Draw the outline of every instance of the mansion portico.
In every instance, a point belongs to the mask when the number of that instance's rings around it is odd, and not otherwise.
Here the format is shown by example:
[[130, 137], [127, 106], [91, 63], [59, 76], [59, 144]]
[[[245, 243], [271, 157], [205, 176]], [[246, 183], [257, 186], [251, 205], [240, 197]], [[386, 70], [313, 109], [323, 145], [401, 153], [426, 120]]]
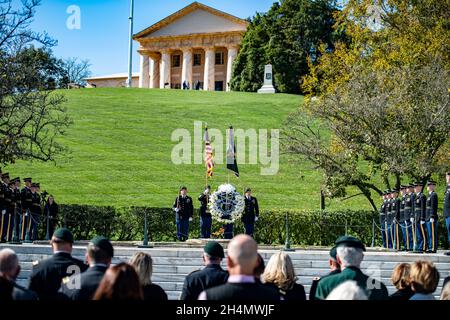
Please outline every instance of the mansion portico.
[[231, 77], [233, 63], [236, 56], [244, 33], [247, 27], [247, 21], [196, 2], [188, 6], [134, 35], [133, 39], [139, 42], [140, 63], [139, 88], [172, 88], [177, 89], [182, 88], [212, 90], [230, 90], [229, 85]]

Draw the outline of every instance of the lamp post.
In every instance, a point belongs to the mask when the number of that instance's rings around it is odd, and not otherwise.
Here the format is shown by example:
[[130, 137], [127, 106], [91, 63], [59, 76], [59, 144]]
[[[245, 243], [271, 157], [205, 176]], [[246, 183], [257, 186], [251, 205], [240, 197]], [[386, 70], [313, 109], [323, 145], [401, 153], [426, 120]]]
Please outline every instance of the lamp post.
[[287, 211], [285, 215], [286, 231], [286, 238], [285, 245], [283, 249], [283, 251], [295, 251], [295, 250], [291, 248], [291, 246], [289, 234], [289, 220], [288, 213]]
[[132, 64], [133, 44], [133, 38], [132, 40], [133, 32], [133, 26], [134, 6], [134, 0], [130, 0], [130, 6], [129, 27], [129, 42], [128, 63], [128, 76], [126, 86], [130, 88], [131, 86], [132, 88]]
[[147, 213], [147, 209], [144, 209], [144, 235], [143, 244], [137, 247], [140, 248], [151, 248], [154, 246], [149, 245], [148, 242], [148, 228]]

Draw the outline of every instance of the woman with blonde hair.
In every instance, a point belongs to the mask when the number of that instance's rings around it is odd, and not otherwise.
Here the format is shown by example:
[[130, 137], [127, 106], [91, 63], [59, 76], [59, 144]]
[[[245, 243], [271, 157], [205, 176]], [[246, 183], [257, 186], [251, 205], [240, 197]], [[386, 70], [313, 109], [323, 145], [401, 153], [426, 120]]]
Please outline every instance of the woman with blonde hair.
[[411, 298], [410, 300], [435, 300], [433, 294], [437, 288], [440, 276], [438, 271], [434, 265], [434, 264], [428, 261], [416, 261], [411, 267], [410, 273], [410, 277], [411, 287], [415, 294]]
[[142, 287], [143, 294], [144, 300], [157, 301], [164, 301], [168, 300], [167, 294], [165, 292], [161, 287], [157, 285], [152, 283], [151, 279], [153, 271], [153, 263], [152, 259], [150, 255], [143, 252], [136, 252], [131, 258], [129, 262], [131, 266], [135, 269], [138, 275], [140, 283]]
[[285, 252], [278, 252], [271, 256], [263, 274], [262, 277], [264, 284], [276, 288], [283, 299], [289, 301], [302, 300], [306, 300], [306, 296], [304, 288], [301, 284], [296, 284], [296, 279], [295, 272], [291, 258]]
[[410, 270], [411, 266], [407, 263], [400, 263], [395, 267], [391, 276], [391, 281], [397, 290], [395, 293], [389, 296], [389, 300], [404, 301], [409, 300], [414, 294], [411, 288], [410, 281]]

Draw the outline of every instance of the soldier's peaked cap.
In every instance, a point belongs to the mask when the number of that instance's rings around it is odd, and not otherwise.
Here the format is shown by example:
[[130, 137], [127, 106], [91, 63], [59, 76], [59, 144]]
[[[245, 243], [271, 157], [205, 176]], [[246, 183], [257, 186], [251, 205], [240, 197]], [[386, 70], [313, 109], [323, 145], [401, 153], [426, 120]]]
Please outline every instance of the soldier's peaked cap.
[[181, 186], [179, 190], [181, 191], [182, 190], [187, 190], [187, 187], [185, 186]]
[[252, 191], [251, 188], [246, 188], [245, 192], [251, 192]]
[[366, 251], [366, 249], [363, 243], [358, 239], [354, 237], [350, 236], [342, 236], [338, 238], [335, 243], [336, 247], [342, 246], [358, 248], [363, 249], [361, 250]]
[[60, 228], [54, 231], [56, 232], [53, 233], [53, 237], [65, 242], [72, 243], [74, 242], [73, 236], [71, 232], [66, 228]]
[[405, 189], [409, 187], [408, 185], [402, 185], [401, 184], [400, 189]]
[[9, 173], [7, 172], [2, 174], [2, 178], [9, 178]]
[[24, 180], [23, 178], [24, 182], [31, 182], [32, 180], [32, 178], [24, 178]]
[[213, 257], [224, 258], [224, 250], [223, 248], [218, 242], [214, 241], [210, 241], [205, 245], [204, 250], [204, 252]]
[[114, 255], [114, 249], [109, 239], [103, 236], [96, 236], [89, 242], [93, 245], [101, 249], [107, 253], [110, 258], [111, 256], [111, 259]]
[[436, 185], [436, 182], [431, 180], [429, 181], [428, 181], [427, 185]]

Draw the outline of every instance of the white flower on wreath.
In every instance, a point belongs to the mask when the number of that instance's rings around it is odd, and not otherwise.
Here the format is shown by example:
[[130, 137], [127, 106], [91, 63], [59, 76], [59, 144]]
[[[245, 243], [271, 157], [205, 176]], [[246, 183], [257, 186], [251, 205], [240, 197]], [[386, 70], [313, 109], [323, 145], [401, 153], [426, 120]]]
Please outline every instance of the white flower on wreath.
[[212, 217], [217, 221], [222, 223], [227, 224], [233, 223], [240, 218], [244, 209], [245, 204], [244, 197], [237, 192], [236, 191], [235, 187], [230, 184], [221, 184], [215, 192], [210, 195], [209, 207]]

